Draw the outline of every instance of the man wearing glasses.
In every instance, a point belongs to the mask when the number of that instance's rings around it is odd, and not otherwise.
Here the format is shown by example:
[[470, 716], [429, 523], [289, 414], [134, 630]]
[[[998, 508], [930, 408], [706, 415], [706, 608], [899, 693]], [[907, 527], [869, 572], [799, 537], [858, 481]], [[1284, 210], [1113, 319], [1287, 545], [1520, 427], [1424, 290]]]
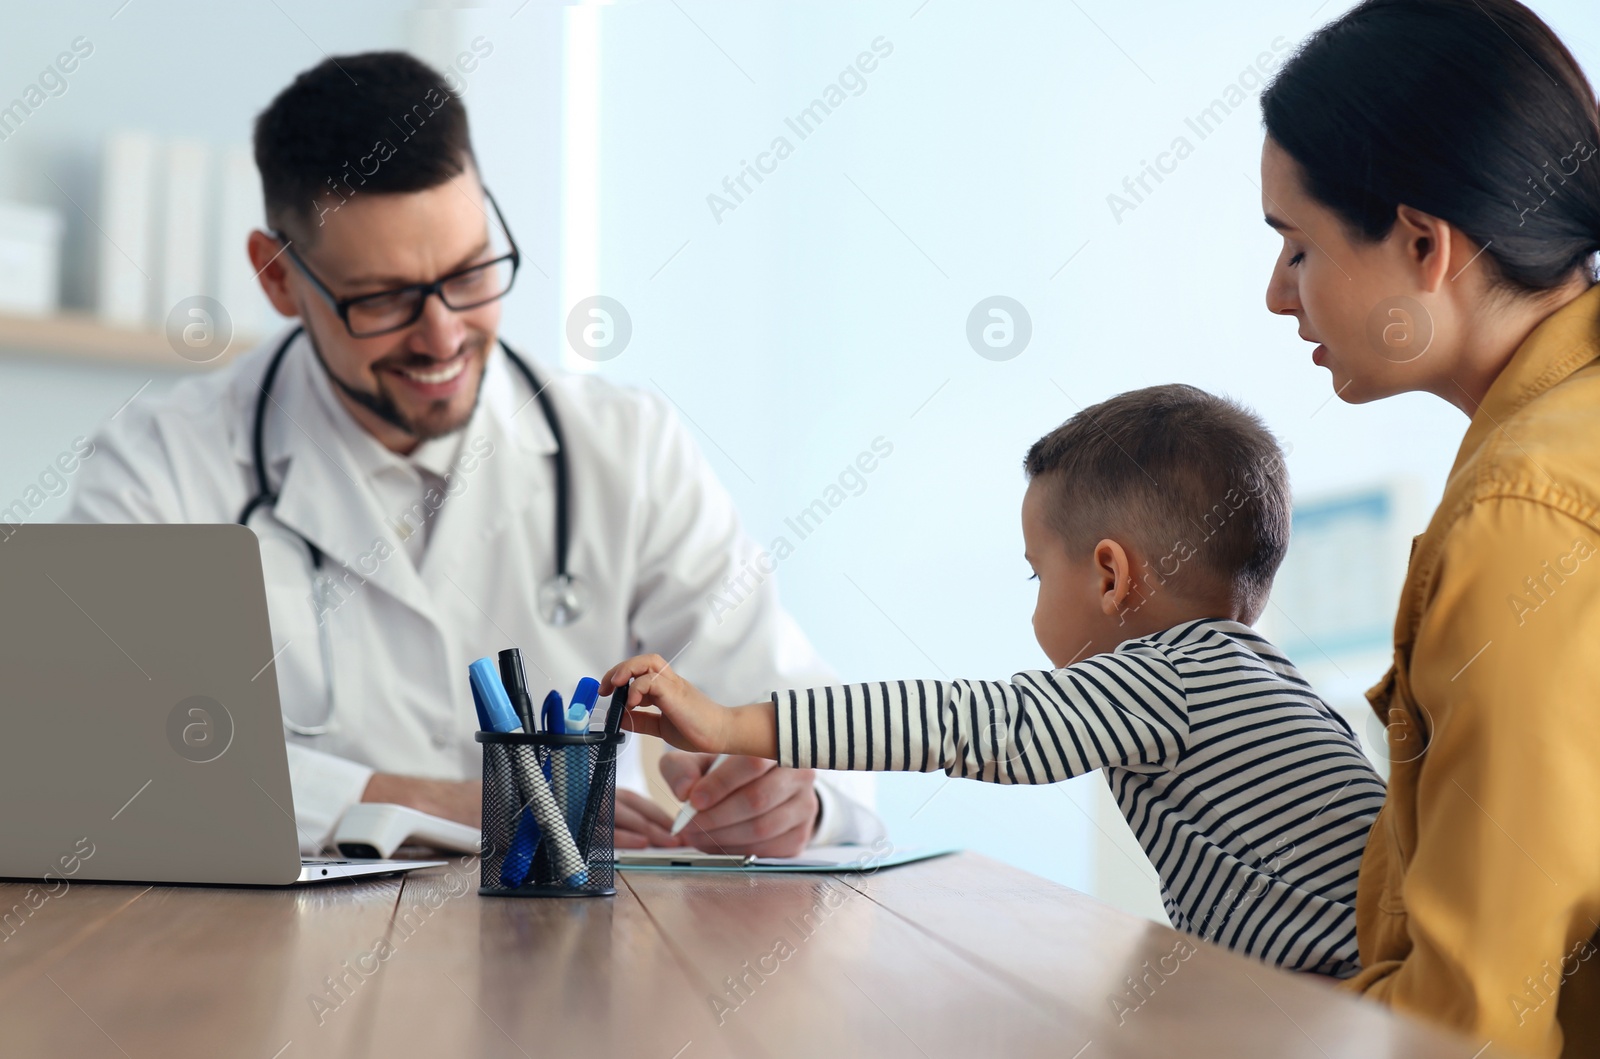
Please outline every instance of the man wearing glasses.
[[[332, 58], [301, 74], [258, 118], [254, 136], [269, 229], [251, 233], [248, 250], [270, 302], [297, 323], [219, 372], [187, 381], [165, 399], [133, 403], [97, 437], [97, 458], [84, 466], [71, 518], [99, 522], [244, 522], [260, 539], [298, 826], [307, 851], [326, 843], [341, 813], [359, 800], [393, 802], [476, 825], [481, 806], [480, 757], [466, 663], [520, 646], [534, 693], [562, 691], [640, 649], [667, 656], [711, 693], [742, 701], [783, 687], [825, 684], [831, 676], [778, 602], [767, 578], [734, 608], [713, 613], [707, 599], [762, 555], [740, 528], [730, 499], [665, 401], [591, 377], [562, 377], [498, 341], [501, 300], [515, 281], [521, 257], [498, 205], [479, 179], [464, 108], [433, 69], [401, 52]], [[705, 849], [792, 856], [810, 843], [869, 842], [882, 833], [860, 773], [819, 776], [762, 761], [669, 754], [647, 772], [633, 738], [619, 767], [618, 846], [693, 844]], [[691, 798], [700, 811], [681, 837], [646, 784]]]

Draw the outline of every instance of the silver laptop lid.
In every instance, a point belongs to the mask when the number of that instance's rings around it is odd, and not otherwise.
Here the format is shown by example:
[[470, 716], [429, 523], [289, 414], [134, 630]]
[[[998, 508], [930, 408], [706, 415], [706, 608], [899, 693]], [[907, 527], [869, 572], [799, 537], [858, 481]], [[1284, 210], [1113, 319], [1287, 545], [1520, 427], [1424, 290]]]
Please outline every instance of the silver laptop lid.
[[298, 879], [301, 871], [257, 537], [235, 525], [0, 525], [0, 877], [285, 885]]

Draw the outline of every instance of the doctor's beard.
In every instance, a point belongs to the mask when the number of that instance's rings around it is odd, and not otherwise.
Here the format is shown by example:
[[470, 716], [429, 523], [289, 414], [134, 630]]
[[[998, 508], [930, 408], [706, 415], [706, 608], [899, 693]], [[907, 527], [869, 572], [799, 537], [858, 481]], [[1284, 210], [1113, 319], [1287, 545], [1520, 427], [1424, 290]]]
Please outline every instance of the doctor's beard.
[[434, 363], [431, 358], [402, 354], [381, 358], [368, 366], [377, 382], [377, 392], [362, 390], [346, 382], [331, 369], [309, 327], [306, 333], [318, 361], [327, 376], [349, 399], [390, 425], [421, 441], [442, 437], [460, 430], [469, 422], [480, 398], [487, 367], [485, 352], [489, 340], [487, 335], [475, 332], [468, 335], [456, 355], [466, 355], [478, 363], [479, 373], [471, 404], [459, 418], [447, 419], [450, 400], [433, 401], [421, 418], [406, 415], [385, 385], [384, 368], [418, 367]]

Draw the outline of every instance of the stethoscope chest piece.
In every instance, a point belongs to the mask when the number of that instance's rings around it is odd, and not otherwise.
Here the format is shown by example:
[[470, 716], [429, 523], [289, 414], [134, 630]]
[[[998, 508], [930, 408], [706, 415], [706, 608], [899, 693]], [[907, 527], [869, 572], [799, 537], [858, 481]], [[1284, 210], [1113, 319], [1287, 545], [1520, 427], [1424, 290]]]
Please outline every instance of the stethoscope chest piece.
[[562, 627], [575, 623], [586, 613], [590, 602], [590, 594], [586, 582], [570, 574], [559, 573], [543, 583], [538, 590], [537, 603], [539, 613], [551, 626]]

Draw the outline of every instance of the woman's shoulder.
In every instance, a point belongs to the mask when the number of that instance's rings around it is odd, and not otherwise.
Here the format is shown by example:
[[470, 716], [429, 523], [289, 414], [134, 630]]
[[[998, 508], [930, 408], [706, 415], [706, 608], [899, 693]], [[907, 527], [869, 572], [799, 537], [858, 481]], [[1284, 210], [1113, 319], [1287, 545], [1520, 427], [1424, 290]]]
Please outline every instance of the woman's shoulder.
[[1507, 594], [1532, 577], [1545, 576], [1547, 561], [1559, 571], [1600, 552], [1600, 448], [1595, 433], [1600, 424], [1600, 358], [1584, 364], [1495, 417], [1470, 451], [1463, 451], [1447, 483], [1443, 497], [1425, 532], [1418, 538], [1408, 568], [1396, 632], [1402, 645], [1414, 636], [1425, 610], [1443, 594], [1485, 595], [1497, 607], [1505, 606]]
[[1476, 451], [1464, 458], [1451, 476], [1441, 514], [1448, 508], [1454, 520], [1465, 517], [1484, 502], [1521, 499], [1600, 530], [1600, 362], [1598, 358], [1527, 401], [1488, 430]]

